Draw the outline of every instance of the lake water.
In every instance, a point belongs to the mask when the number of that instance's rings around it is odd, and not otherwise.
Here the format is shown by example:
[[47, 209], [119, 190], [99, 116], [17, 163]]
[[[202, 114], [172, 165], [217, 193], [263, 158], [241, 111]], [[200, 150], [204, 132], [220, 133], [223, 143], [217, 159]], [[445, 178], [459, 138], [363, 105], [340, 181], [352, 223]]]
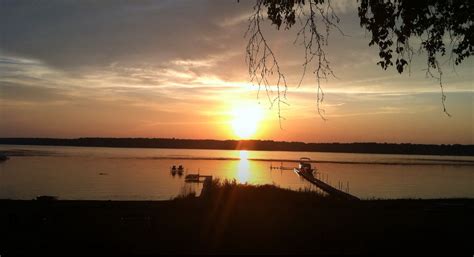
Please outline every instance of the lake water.
[[34, 146], [33, 146], [0, 145], [0, 151], [9, 155], [10, 159], [0, 164], [0, 199], [32, 199], [39, 195], [49, 195], [56, 196], [60, 199], [115, 200], [166, 200], [188, 191], [200, 192], [200, 185], [185, 183], [184, 176], [172, 176], [169, 169], [173, 165], [183, 165], [187, 173], [198, 173], [222, 179], [234, 179], [239, 183], [260, 184], [274, 184], [280, 187], [296, 190], [303, 189], [317, 190], [314, 186], [303, 180], [291, 170], [270, 169], [270, 166], [296, 167], [300, 157], [308, 157], [312, 159], [322, 178], [334, 186], [339, 187], [362, 199], [381, 198], [448, 198], [461, 197], [474, 198], [474, 157], [405, 155], [361, 154], [306, 152], [259, 151], [165, 149]]

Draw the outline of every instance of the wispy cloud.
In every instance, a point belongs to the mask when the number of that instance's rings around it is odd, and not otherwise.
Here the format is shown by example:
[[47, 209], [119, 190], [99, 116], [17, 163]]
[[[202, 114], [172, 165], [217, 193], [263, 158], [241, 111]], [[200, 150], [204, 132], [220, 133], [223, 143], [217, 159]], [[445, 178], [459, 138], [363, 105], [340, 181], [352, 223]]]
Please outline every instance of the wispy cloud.
[[[230, 133], [215, 128], [227, 123], [229, 109], [233, 105], [260, 102], [267, 110], [270, 105], [264, 88], [257, 99], [258, 87], [250, 83], [245, 59], [246, 40], [243, 36], [247, 26], [247, 19], [252, 10], [253, 1], [107, 1], [50, 1], [43, 3], [4, 0], [0, 9], [0, 29], [2, 36], [0, 47], [0, 136], [16, 135], [29, 136], [75, 136], [98, 135], [199, 137], [199, 131], [208, 131], [204, 137], [227, 138]], [[264, 32], [278, 57], [283, 71], [288, 79], [288, 106], [282, 106], [282, 114], [289, 119], [282, 124], [292, 135], [271, 128], [267, 138], [310, 141], [319, 130], [324, 130], [328, 137], [333, 135], [325, 126], [346, 120], [353, 122], [354, 131], [367, 129], [366, 138], [355, 132], [351, 136], [368, 140], [381, 129], [393, 127], [397, 118], [418, 114], [425, 123], [438, 124], [433, 117], [441, 116], [439, 85], [433, 79], [426, 79], [423, 70], [425, 64], [415, 59], [411, 75], [382, 70], [374, 64], [378, 61], [376, 49], [367, 47], [368, 41], [358, 24], [355, 1], [332, 1], [334, 9], [341, 16], [341, 26], [350, 37], [332, 33], [326, 53], [337, 76], [322, 83], [326, 95], [323, 106], [331, 123], [323, 123], [316, 112], [316, 82], [312, 66], [308, 69], [306, 78], [300, 88], [296, 87], [302, 71], [303, 53], [299, 45], [293, 45], [296, 30], [276, 31], [266, 23]], [[473, 62], [469, 60], [456, 72], [444, 72], [445, 91], [448, 96], [448, 107], [453, 109], [451, 123], [442, 123], [448, 136], [445, 142], [461, 142], [456, 134], [463, 133], [464, 142], [472, 141], [471, 135], [466, 132], [472, 122]], [[268, 111], [269, 127], [279, 128], [276, 108]], [[299, 125], [290, 120], [305, 120], [306, 124], [312, 123], [311, 132], [298, 130]], [[270, 97], [274, 98], [277, 88], [273, 85], [268, 88]], [[351, 137], [340, 133], [339, 138]], [[373, 128], [368, 128], [367, 123], [374, 124]]]

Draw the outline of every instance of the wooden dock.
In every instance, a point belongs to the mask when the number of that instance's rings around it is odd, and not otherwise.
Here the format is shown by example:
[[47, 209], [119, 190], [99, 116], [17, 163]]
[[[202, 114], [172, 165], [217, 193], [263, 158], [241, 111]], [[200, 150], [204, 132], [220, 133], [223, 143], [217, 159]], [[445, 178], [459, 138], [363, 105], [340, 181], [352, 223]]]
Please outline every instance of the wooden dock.
[[312, 184], [316, 186], [325, 192], [336, 197], [345, 199], [350, 200], [361, 200], [358, 198], [350, 194], [333, 187], [330, 185], [316, 178], [311, 174], [305, 173], [306, 172], [301, 172], [297, 169], [295, 167], [294, 172]]
[[185, 178], [185, 182], [190, 183], [203, 183], [203, 187], [201, 191], [200, 197], [202, 198], [207, 196], [209, 193], [210, 188], [212, 183], [212, 176], [207, 175], [193, 174], [187, 174]]

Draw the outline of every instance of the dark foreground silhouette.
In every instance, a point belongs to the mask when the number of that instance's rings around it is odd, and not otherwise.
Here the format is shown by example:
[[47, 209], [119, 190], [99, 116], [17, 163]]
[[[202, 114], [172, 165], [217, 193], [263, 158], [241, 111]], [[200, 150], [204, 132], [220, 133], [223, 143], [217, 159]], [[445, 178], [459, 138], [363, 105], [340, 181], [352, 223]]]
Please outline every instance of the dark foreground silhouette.
[[335, 254], [371, 254], [396, 255], [462, 254], [471, 256], [474, 251], [472, 232], [474, 228], [474, 200], [465, 199], [427, 200], [391, 200], [345, 201], [321, 196], [312, 192], [296, 192], [269, 186], [255, 186], [229, 184], [213, 185], [207, 196], [202, 198], [184, 197], [169, 201], [59, 201], [46, 198], [42, 200], [22, 201], [0, 200], [0, 235], [0, 255], [5, 256], [19, 254], [78, 255], [126, 255], [133, 254], [146, 255], [168, 253], [299, 253], [330, 255]]

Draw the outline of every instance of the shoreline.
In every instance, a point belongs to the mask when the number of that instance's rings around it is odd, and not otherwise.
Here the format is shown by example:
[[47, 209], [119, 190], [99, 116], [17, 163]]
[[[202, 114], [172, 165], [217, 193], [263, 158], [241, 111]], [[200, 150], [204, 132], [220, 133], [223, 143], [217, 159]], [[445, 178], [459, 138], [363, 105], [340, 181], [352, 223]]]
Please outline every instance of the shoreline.
[[474, 156], [474, 145], [460, 144], [428, 144], [394, 143], [358, 142], [350, 143], [315, 143], [293, 142], [266, 140], [227, 140], [193, 139], [157, 138], [72, 138], [68, 139], [52, 138], [0, 138], [0, 145], [34, 145], [57, 146], [96, 147], [135, 148], [189, 149], [218, 150], [238, 150], [271, 151], [309, 152], [348, 153], [373, 154], [388, 154], [421, 155], [458, 156]]

